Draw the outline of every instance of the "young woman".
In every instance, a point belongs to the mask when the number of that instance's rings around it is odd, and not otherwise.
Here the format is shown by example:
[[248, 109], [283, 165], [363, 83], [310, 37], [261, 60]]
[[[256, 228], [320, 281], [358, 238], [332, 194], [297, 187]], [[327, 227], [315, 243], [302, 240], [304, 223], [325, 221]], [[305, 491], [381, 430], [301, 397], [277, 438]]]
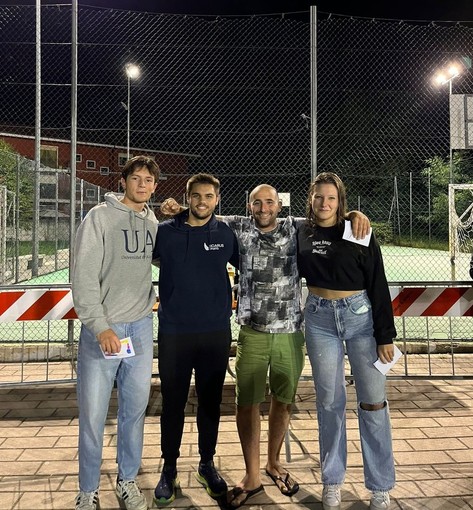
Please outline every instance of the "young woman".
[[305, 335], [308, 355], [311, 363], [317, 399], [320, 457], [323, 487], [322, 503], [325, 510], [339, 509], [341, 502], [340, 487], [344, 482], [347, 460], [346, 417], [346, 397], [344, 363], [345, 348], [354, 378], [358, 405], [358, 417], [363, 459], [365, 484], [372, 493], [370, 510], [388, 509], [390, 503], [389, 492], [395, 484], [394, 464], [389, 413], [385, 390], [385, 377], [372, 364], [379, 358], [384, 363], [392, 361], [394, 353], [393, 339], [396, 335], [390, 296], [379, 246], [372, 234], [368, 247], [342, 239], [346, 213], [346, 191], [343, 183], [337, 175], [332, 173], [320, 173], [310, 186], [307, 207], [307, 220], [298, 231], [298, 261], [300, 276], [306, 279], [309, 293], [305, 308]]

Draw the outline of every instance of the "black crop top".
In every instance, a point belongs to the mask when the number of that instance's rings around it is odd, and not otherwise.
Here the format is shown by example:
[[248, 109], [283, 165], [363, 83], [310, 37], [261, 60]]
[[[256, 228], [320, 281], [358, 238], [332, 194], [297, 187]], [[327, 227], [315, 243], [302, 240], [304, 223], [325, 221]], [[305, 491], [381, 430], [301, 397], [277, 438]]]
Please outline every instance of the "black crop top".
[[374, 336], [378, 345], [390, 344], [396, 335], [390, 294], [385, 274], [381, 251], [373, 233], [368, 247], [342, 239], [344, 225], [312, 228], [305, 222], [298, 230], [298, 264], [300, 276], [306, 279], [307, 285], [326, 289], [347, 291], [356, 290], [366, 290], [371, 303], [374, 327]]

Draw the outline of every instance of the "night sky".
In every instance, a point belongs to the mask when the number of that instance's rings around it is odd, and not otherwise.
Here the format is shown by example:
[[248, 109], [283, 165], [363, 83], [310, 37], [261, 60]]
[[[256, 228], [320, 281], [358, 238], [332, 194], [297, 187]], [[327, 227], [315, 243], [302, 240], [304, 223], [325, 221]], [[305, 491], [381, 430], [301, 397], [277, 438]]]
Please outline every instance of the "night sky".
[[[181, 14], [230, 15], [264, 14], [282, 12], [308, 11], [311, 3], [315, 3], [320, 11], [330, 13], [367, 17], [412, 20], [473, 21], [473, 6], [471, 0], [399, 0], [374, 2], [370, 0], [351, 1], [345, 0], [321, 0], [314, 2], [307, 0], [79, 0], [79, 5], [87, 5], [107, 8]], [[35, 5], [35, 0], [0, 0], [0, 5]], [[64, 3], [69, 3], [68, 1], [42, 0], [42, 5]]]

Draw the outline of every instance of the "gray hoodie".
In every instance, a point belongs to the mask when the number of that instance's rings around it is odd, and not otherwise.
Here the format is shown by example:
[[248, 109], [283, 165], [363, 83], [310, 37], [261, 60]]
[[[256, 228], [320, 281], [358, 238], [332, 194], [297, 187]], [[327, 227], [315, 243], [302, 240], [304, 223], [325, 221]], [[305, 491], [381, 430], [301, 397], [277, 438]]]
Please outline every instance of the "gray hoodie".
[[106, 193], [104, 202], [92, 208], [79, 227], [76, 236], [75, 253], [72, 277], [72, 287], [74, 306], [80, 321], [96, 335], [110, 328], [111, 324], [118, 322], [132, 322], [140, 319], [150, 313], [156, 301], [156, 296], [152, 283], [151, 263], [158, 223], [153, 212], [146, 205], [142, 215], [131, 209], [118, 200], [122, 197], [111, 193]]

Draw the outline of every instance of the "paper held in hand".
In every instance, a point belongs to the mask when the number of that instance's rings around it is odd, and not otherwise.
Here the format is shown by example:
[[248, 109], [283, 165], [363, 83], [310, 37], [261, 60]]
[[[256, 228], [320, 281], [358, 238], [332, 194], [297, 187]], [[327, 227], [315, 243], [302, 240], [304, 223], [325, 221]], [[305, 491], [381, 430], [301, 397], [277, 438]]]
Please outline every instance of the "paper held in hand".
[[350, 220], [345, 220], [345, 227], [344, 232], [342, 238], [348, 241], [359, 244], [365, 246], [369, 246], [370, 241], [372, 232], [372, 228], [370, 226], [370, 230], [367, 236], [362, 239], [356, 239], [353, 234], [353, 233]]
[[120, 352], [112, 354], [106, 354], [104, 351], [103, 354], [106, 359], [110, 359], [125, 358], [134, 356], [135, 352], [133, 346], [132, 341], [130, 337], [125, 338], [120, 340], [121, 344], [121, 348]]
[[374, 365], [382, 374], [386, 375], [387, 373], [394, 365], [399, 359], [402, 355], [402, 353], [396, 345], [394, 345], [394, 357], [392, 362], [388, 363], [383, 363], [378, 359], [375, 363], [374, 361]]

